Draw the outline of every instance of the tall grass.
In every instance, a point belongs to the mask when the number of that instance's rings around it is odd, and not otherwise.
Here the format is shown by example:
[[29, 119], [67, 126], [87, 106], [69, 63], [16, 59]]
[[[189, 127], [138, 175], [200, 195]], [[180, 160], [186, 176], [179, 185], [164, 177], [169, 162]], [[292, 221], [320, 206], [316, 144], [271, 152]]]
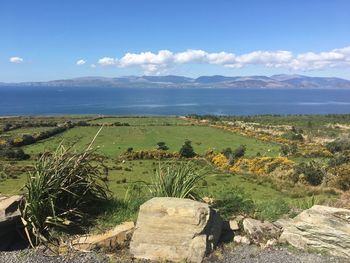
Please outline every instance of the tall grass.
[[92, 211], [98, 207], [98, 202], [107, 199], [109, 192], [107, 186], [102, 177], [102, 170], [97, 161], [95, 161], [94, 152], [91, 148], [92, 142], [87, 149], [80, 153], [75, 152], [60, 145], [54, 153], [44, 153], [36, 163], [33, 172], [28, 174], [27, 181], [25, 185], [26, 191], [25, 197], [26, 201], [22, 213], [22, 219], [30, 242], [37, 244], [53, 240], [52, 231], [57, 229], [68, 230], [84, 225], [89, 217]]
[[157, 197], [172, 197], [185, 198], [198, 199], [198, 194], [196, 191], [199, 182], [204, 176], [203, 170], [198, 170], [198, 167], [192, 162], [167, 162], [163, 164], [160, 164], [153, 177], [152, 183], [149, 187], [150, 192], [152, 196]]
[[311, 207], [320, 203], [321, 203], [321, 201], [317, 196], [313, 195], [311, 197], [307, 197], [300, 199], [296, 200], [293, 202], [293, 206], [299, 209], [304, 210], [311, 208]]

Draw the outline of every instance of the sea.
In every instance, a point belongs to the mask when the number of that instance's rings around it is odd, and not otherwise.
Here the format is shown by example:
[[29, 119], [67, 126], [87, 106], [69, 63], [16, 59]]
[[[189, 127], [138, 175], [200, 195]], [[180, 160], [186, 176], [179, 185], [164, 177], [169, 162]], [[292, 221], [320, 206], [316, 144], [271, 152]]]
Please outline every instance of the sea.
[[0, 116], [34, 115], [56, 115], [79, 114], [122, 115], [185, 115], [189, 114], [232, 115], [249, 115], [272, 114], [288, 115], [293, 114], [350, 114], [350, 90], [331, 89], [333, 90], [309, 89], [252, 89], [198, 88], [116, 88], [90, 87], [28, 87], [11, 86], [7, 87], [0, 87]]

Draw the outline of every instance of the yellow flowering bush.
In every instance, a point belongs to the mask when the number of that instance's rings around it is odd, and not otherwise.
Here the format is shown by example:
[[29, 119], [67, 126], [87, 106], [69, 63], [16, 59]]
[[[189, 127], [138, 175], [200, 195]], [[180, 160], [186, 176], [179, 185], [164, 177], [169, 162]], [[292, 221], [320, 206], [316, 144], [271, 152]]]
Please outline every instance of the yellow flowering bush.
[[286, 157], [270, 157], [264, 156], [260, 157], [256, 157], [252, 159], [241, 158], [235, 161], [233, 165], [229, 165], [228, 159], [224, 155], [220, 153], [215, 153], [212, 151], [208, 151], [206, 154], [206, 158], [218, 168], [222, 170], [228, 170], [233, 173], [246, 172], [262, 176], [270, 176], [282, 178], [283, 177], [289, 176], [293, 169], [295, 163]]
[[217, 167], [220, 169], [225, 170], [227, 170], [229, 167], [228, 159], [222, 154], [220, 153], [216, 155], [212, 158], [212, 163]]
[[285, 157], [267, 157], [263, 156], [265, 157], [257, 157], [251, 160], [250, 159], [249, 167], [249, 171], [252, 173], [265, 176], [270, 174], [272, 172], [277, 168], [281, 169], [282, 170], [287, 170], [292, 169], [295, 163], [287, 158]]

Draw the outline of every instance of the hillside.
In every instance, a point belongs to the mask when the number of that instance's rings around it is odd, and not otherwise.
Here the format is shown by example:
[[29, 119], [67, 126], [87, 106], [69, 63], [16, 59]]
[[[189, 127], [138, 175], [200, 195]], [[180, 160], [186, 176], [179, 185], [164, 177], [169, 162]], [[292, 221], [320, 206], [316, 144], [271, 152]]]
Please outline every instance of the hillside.
[[338, 78], [324, 77], [312, 77], [301, 75], [290, 75], [283, 74], [279, 75], [274, 75], [269, 77], [265, 76], [239, 76], [231, 77], [218, 75], [210, 76], [201, 76], [197, 78], [192, 78], [174, 75], [160, 76], [130, 76], [110, 78], [104, 77], [83, 77], [70, 79], [56, 80], [45, 82], [33, 82], [11, 83], [0, 83], [0, 86], [36, 86], [59, 87], [102, 87], [125, 88], [135, 88], [139, 87], [148, 88], [156, 87], [173, 88], [267, 88], [272, 89], [276, 88], [283, 89], [350, 89], [350, 80]]

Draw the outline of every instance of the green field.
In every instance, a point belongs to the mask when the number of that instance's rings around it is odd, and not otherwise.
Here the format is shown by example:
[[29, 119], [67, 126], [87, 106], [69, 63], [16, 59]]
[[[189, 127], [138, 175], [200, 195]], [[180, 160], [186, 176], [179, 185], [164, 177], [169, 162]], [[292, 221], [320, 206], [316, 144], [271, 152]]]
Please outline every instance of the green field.
[[111, 124], [118, 122], [123, 123], [127, 123], [131, 125], [137, 125], [135, 126], [142, 125], [172, 125], [191, 124], [186, 120], [174, 117], [164, 116], [166, 117], [137, 117], [139, 118], [131, 117], [107, 117], [90, 121], [88, 122], [93, 123], [102, 124], [106, 123]]
[[[205, 173], [204, 179], [199, 186], [201, 193], [206, 196], [212, 196], [216, 193], [226, 189], [242, 188], [256, 202], [260, 202], [272, 199], [283, 199], [290, 201], [291, 199], [285, 191], [281, 191], [275, 190], [269, 182], [259, 182], [247, 175], [224, 173], [217, 170], [210, 165], [204, 162], [200, 162], [198, 165], [198, 169], [204, 169]], [[123, 163], [112, 160], [108, 160], [106, 163], [109, 168], [108, 181], [109, 188], [116, 197], [123, 199], [127, 190], [132, 184], [137, 183], [146, 189], [146, 183], [151, 183], [151, 179], [155, 171], [159, 166], [159, 162], [155, 160], [142, 160], [128, 161]], [[24, 191], [23, 187], [26, 179], [26, 174], [22, 174], [15, 179], [7, 179], [0, 182], [0, 193], [7, 194], [17, 194]]]
[[[239, 135], [226, 131], [204, 126], [148, 126], [144, 127], [140, 126], [122, 126], [118, 127], [104, 127], [97, 138], [94, 145], [98, 148], [98, 152], [112, 158], [115, 158], [131, 146], [135, 150], [140, 150], [155, 149], [158, 141], [165, 141], [170, 151], [178, 151], [185, 140], [191, 140], [196, 153], [203, 154], [209, 149], [213, 149], [220, 151], [227, 147], [235, 148], [242, 144], [246, 145], [247, 149], [247, 156], [254, 156], [258, 153], [274, 156], [278, 154], [279, 146], [275, 144], [261, 141]], [[64, 133], [44, 141], [24, 147], [25, 152], [32, 154], [42, 152], [55, 150], [60, 143], [66, 145], [73, 145], [76, 149], [81, 150], [87, 146], [100, 128], [98, 127], [79, 127], [68, 130]]]
[[[280, 156], [280, 145], [231, 132], [226, 130], [203, 125], [196, 125], [187, 120], [175, 117], [119, 117], [77, 116], [73, 118], [61, 116], [57, 118], [45, 117], [36, 117], [32, 119], [35, 124], [55, 122], [61, 124], [70, 121], [84, 120], [91, 124], [102, 124], [127, 123], [131, 126], [104, 126], [94, 142], [94, 147], [98, 153], [106, 157], [105, 164], [108, 169], [108, 185], [113, 195], [119, 199], [123, 199], [128, 190], [135, 184], [146, 190], [159, 164], [159, 160], [142, 160], [126, 161], [120, 160], [119, 156], [129, 148], [136, 150], [149, 150], [156, 149], [158, 142], [165, 142], [169, 148], [168, 152], [178, 152], [185, 140], [190, 140], [196, 153], [203, 156], [207, 150], [212, 149], [218, 153], [228, 147], [235, 149], [241, 145], [246, 145], [245, 158], [252, 158], [258, 155], [265, 156]], [[213, 196], [226, 191], [233, 191], [237, 188], [241, 189], [256, 203], [262, 203], [273, 200], [283, 200], [292, 204], [306, 199], [314, 194], [320, 199], [334, 198], [334, 193], [316, 192], [300, 185], [286, 184], [279, 184], [270, 179], [248, 174], [234, 174], [220, 171], [204, 160], [197, 160], [198, 169], [206, 171], [205, 177], [198, 185], [201, 196]], [[74, 150], [80, 151], [86, 148], [102, 126], [76, 126], [49, 138], [21, 148], [31, 156], [30, 160], [20, 161], [0, 160], [0, 193], [9, 194], [23, 193], [27, 173], [24, 168], [33, 165], [39, 154], [46, 151], [53, 152], [61, 143], [65, 146], [72, 146]], [[259, 122], [265, 125], [271, 122], [275, 125], [286, 124], [288, 119], [290, 125], [298, 124], [296, 116], [275, 118], [269, 116], [247, 119], [247, 121]], [[12, 137], [24, 134], [32, 134], [50, 129], [52, 127], [34, 127], [32, 128], [19, 128], [2, 133], [2, 135]], [[289, 158], [299, 163], [316, 159], [292, 156]], [[32, 117], [14, 118], [15, 123], [30, 122]], [[324, 117], [323, 122], [313, 125], [314, 130], [326, 124], [328, 117]], [[308, 119], [303, 117], [299, 126], [306, 127]], [[5, 118], [2, 122], [8, 122], [12, 118]], [[311, 120], [316, 123], [321, 116]], [[337, 122], [340, 118], [336, 118], [333, 122]]]

